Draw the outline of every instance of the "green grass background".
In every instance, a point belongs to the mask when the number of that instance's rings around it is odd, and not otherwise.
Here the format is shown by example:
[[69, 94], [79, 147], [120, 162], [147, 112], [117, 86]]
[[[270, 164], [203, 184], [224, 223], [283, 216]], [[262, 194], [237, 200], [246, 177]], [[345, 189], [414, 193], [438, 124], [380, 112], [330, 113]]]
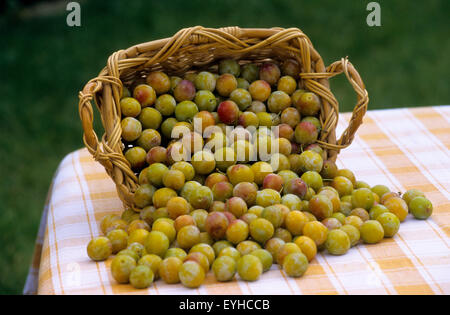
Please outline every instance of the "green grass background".
[[[215, 27], [234, 25], [245, 27], [299, 27], [309, 36], [327, 65], [345, 55], [355, 64], [365, 82], [370, 95], [369, 109], [450, 104], [448, 85], [450, 62], [448, 55], [450, 48], [448, 15], [450, 11], [450, 2], [445, 0], [411, 1], [380, 1], [382, 13], [382, 27], [368, 27], [366, 23], [368, 1], [251, 0], [203, 1], [194, 0], [134, 1], [81, 1], [82, 26], [71, 28], [66, 25], [66, 12], [62, 9], [54, 15], [20, 18], [20, 2], [10, 0], [0, 17], [0, 36], [2, 43], [0, 50], [0, 191], [0, 293], [21, 293], [31, 258], [40, 217], [49, 183], [60, 160], [68, 153], [82, 146], [80, 125], [77, 110], [77, 93], [90, 78], [94, 77], [105, 64], [108, 56], [115, 51], [142, 42], [170, 36], [181, 28], [196, 25]], [[351, 111], [355, 96], [344, 78], [335, 78], [331, 83], [343, 111]]]

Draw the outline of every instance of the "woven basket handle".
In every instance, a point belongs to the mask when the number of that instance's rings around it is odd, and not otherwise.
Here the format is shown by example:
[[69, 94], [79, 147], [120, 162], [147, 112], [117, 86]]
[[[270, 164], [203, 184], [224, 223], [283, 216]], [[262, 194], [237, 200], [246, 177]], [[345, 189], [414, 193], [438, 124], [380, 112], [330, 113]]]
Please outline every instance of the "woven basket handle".
[[[104, 90], [106, 84], [110, 82], [107, 77], [98, 77], [89, 81], [79, 93], [79, 115], [84, 133], [83, 134], [83, 141], [86, 147], [96, 160], [100, 162], [105, 167], [107, 172], [111, 173], [113, 169], [113, 163], [110, 155], [113, 154], [112, 150], [107, 146], [103, 138], [100, 141], [94, 129], [93, 123], [94, 119], [94, 113], [91, 101], [99, 95]], [[97, 109], [102, 113], [102, 107]], [[99, 104], [96, 98], [94, 103]]]
[[[115, 106], [112, 106], [113, 102], [113, 95], [118, 93], [122, 88], [122, 84], [116, 76], [101, 75], [89, 81], [79, 94], [79, 114], [84, 133], [83, 138], [84, 143], [89, 152], [93, 155], [94, 159], [99, 162], [104, 166], [106, 171], [114, 180], [120, 197], [128, 206], [133, 206], [133, 194], [129, 191], [133, 191], [136, 188], [138, 179], [131, 169], [129, 163], [121, 152], [121, 129], [120, 124], [113, 120]], [[93, 124], [94, 114], [91, 102], [94, 98], [96, 105], [106, 103], [98, 108], [101, 114], [102, 122], [106, 132], [100, 142], [94, 129]], [[115, 95], [119, 100], [121, 95]], [[100, 97], [103, 102], [98, 102]], [[114, 85], [115, 91], [111, 90]], [[117, 53], [112, 55], [116, 57]], [[108, 141], [105, 140], [108, 136]]]
[[337, 142], [337, 145], [344, 148], [350, 145], [354, 138], [355, 133], [363, 121], [363, 118], [367, 110], [369, 100], [368, 93], [362, 80], [359, 74], [353, 65], [349, 61], [347, 58], [342, 58], [341, 60], [334, 62], [326, 68], [326, 72], [329, 73], [329, 78], [339, 74], [344, 73], [357, 95], [357, 102], [353, 110], [351, 118], [347, 127]]
[[[98, 155], [100, 151], [100, 145], [97, 134], [95, 133], [93, 125], [94, 115], [93, 108], [91, 102], [94, 97], [95, 93], [102, 89], [102, 83], [98, 81], [91, 80], [84, 86], [83, 90], [79, 92], [79, 106], [78, 106], [80, 121], [81, 119], [82, 127], [84, 132], [83, 137], [83, 141], [90, 153], [94, 155]], [[101, 163], [106, 167], [105, 162]], [[109, 170], [112, 165], [108, 165]], [[101, 160], [98, 161], [102, 162]]]

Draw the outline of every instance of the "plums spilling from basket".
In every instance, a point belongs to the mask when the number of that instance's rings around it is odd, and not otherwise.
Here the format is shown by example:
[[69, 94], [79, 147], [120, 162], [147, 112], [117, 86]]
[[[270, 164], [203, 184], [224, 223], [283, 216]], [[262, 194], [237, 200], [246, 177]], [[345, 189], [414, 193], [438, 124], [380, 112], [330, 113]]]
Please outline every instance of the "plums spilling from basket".
[[199, 287], [211, 268], [217, 281], [230, 281], [238, 274], [242, 280], [255, 281], [276, 262], [288, 276], [301, 277], [319, 249], [334, 255], [342, 255], [361, 241], [370, 244], [379, 242], [386, 237], [393, 237], [409, 213], [420, 220], [431, 216], [432, 205], [422, 192], [412, 189], [401, 196], [383, 185], [370, 186], [362, 181], [358, 181], [349, 169], [339, 169], [316, 142], [321, 132], [320, 99], [316, 94], [302, 89], [301, 81], [296, 82], [301, 68], [295, 60], [287, 60], [279, 66], [271, 63], [241, 65], [233, 60], [222, 60], [218, 66], [218, 74], [206, 71], [186, 73], [184, 79], [158, 71], [149, 73], [145, 80], [130, 87], [132, 96], [125, 87], [120, 104], [122, 119], [121, 123], [124, 155], [140, 181], [134, 195], [134, 207], [125, 210], [121, 216], [109, 215], [103, 218], [100, 227], [104, 236], [92, 239], [87, 248], [89, 257], [98, 262], [114, 254], [111, 264], [112, 277], [120, 283], [130, 283], [137, 288], [147, 288], [157, 277], [168, 283], [181, 283], [188, 287]]

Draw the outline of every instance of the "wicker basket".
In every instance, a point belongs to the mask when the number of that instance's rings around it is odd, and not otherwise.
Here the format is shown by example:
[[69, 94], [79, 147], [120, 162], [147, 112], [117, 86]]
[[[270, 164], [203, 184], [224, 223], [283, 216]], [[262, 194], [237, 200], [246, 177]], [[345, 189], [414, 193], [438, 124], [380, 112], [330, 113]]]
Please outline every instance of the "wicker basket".
[[[102, 164], [116, 185], [119, 196], [126, 206], [133, 207], [133, 194], [138, 185], [138, 179], [122, 153], [120, 100], [122, 88], [122, 84], [129, 85], [146, 76], [150, 71], [163, 70], [170, 75], [180, 75], [192, 69], [208, 69], [214, 71], [213, 66], [218, 59], [230, 58], [260, 63], [269, 60], [279, 63], [288, 58], [296, 59], [301, 65], [300, 78], [305, 88], [315, 93], [321, 98], [322, 106], [320, 118], [322, 130], [317, 143], [327, 151], [329, 159], [335, 160], [340, 150], [350, 145], [367, 109], [368, 95], [363, 82], [352, 64], [345, 57], [327, 67], [307, 36], [298, 28], [245, 29], [230, 27], [214, 29], [197, 26], [180, 30], [172, 37], [144, 43], [113, 53], [109, 58], [106, 66], [97, 77], [89, 81], [79, 94], [79, 113], [84, 133], [83, 141], [94, 158]], [[328, 79], [343, 72], [357, 93], [357, 102], [348, 126], [338, 140], [335, 131], [338, 120], [339, 104], [330, 90]], [[100, 113], [102, 123], [105, 130], [100, 142], [93, 128], [93, 109], [91, 103], [93, 98]]]

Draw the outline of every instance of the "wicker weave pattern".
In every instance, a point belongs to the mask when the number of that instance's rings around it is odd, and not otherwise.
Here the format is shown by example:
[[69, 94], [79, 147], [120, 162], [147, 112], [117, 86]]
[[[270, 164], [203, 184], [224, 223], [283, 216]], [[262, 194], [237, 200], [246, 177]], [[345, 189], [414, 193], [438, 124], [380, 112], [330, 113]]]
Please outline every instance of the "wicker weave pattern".
[[[104, 167], [116, 184], [119, 196], [126, 206], [133, 206], [133, 194], [138, 184], [138, 180], [122, 152], [120, 117], [120, 101], [122, 84], [129, 85], [146, 76], [149, 72], [162, 69], [172, 75], [180, 75], [192, 69], [202, 69], [215, 70], [214, 61], [224, 58], [238, 59], [244, 62], [261, 62], [269, 60], [280, 62], [288, 58], [296, 59], [301, 65], [300, 78], [305, 88], [317, 94], [322, 99], [322, 108], [320, 118], [322, 129], [318, 142], [327, 151], [330, 159], [335, 160], [339, 150], [350, 145], [367, 109], [368, 101], [368, 94], [359, 74], [346, 57], [327, 67], [307, 36], [298, 28], [246, 29], [231, 27], [214, 29], [197, 26], [180, 30], [173, 37], [140, 44], [114, 53], [109, 57], [107, 65], [96, 78], [90, 80], [79, 94], [79, 113], [84, 132], [83, 140], [88, 150]], [[338, 119], [339, 106], [329, 87], [328, 79], [343, 72], [357, 93], [357, 101], [349, 125], [340, 138], [336, 139], [335, 131]], [[93, 115], [92, 100], [94, 100], [100, 113], [105, 132], [100, 142], [93, 128]]]

